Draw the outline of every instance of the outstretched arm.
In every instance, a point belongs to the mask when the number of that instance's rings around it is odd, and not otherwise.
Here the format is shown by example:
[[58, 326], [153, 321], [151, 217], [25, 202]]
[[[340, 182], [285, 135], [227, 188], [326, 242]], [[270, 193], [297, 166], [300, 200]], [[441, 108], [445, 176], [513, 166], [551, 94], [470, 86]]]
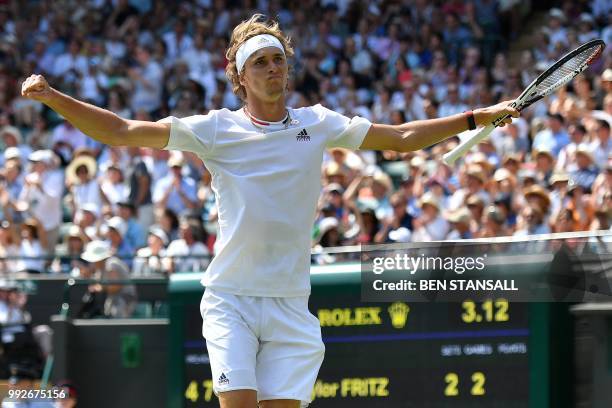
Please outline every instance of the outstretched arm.
[[[363, 150], [393, 150], [401, 152], [415, 151], [430, 146], [464, 131], [468, 130], [467, 114], [463, 113], [442, 118], [414, 121], [399, 125], [372, 124], [360, 147]], [[485, 126], [497, 118], [507, 114], [517, 118], [519, 114], [517, 110], [508, 106], [513, 101], [507, 101], [490, 107], [479, 109], [473, 111], [475, 121], [477, 126]], [[510, 123], [511, 117], [502, 122], [506, 124]]]
[[74, 126], [92, 138], [106, 144], [113, 146], [126, 146], [163, 148], [167, 145], [170, 133], [170, 124], [124, 119], [109, 111], [75, 99], [50, 87], [44, 77], [40, 75], [32, 75], [22, 83], [22, 95], [45, 104], [68, 120]]

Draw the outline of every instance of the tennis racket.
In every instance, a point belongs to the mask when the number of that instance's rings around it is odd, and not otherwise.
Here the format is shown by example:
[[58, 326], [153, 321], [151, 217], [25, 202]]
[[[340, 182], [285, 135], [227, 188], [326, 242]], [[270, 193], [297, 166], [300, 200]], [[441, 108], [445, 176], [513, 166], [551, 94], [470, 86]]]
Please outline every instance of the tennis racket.
[[[591, 65], [601, 54], [606, 44], [601, 40], [597, 39], [587, 42], [564, 56], [536, 78], [510, 105], [520, 111], [524, 109], [562, 87]], [[458, 146], [443, 156], [444, 161], [451, 166], [458, 158], [462, 156], [470, 149], [485, 138], [493, 131], [495, 127], [502, 123], [510, 115], [505, 115], [498, 118], [482, 129], [464, 138]]]

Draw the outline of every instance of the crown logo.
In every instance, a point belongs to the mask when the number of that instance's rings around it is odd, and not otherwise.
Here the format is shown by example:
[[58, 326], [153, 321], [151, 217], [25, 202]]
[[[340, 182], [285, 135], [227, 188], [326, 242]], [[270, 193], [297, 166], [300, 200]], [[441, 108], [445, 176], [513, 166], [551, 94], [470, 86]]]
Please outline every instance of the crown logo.
[[405, 327], [410, 308], [406, 303], [398, 302], [393, 302], [388, 309], [391, 320], [393, 327], [399, 329]]

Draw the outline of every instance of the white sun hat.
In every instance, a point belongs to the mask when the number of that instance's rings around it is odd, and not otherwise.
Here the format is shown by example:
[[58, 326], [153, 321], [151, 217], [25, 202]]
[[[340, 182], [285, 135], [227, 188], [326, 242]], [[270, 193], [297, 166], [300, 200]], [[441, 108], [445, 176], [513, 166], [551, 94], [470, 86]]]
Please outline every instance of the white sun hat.
[[86, 246], [85, 250], [81, 256], [82, 259], [88, 262], [92, 263], [104, 260], [112, 256], [113, 252], [110, 244], [106, 241], [99, 240], [95, 240], [88, 243]]

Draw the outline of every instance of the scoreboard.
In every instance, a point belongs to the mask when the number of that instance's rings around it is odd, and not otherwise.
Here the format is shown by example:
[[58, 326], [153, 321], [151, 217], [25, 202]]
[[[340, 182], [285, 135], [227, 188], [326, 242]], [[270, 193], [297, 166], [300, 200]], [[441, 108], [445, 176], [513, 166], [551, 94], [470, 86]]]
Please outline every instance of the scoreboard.
[[[571, 327], [566, 305], [539, 303], [511, 303], [500, 297], [477, 302], [469, 299], [454, 303], [419, 302], [369, 303], [360, 301], [360, 264], [342, 264], [330, 266], [313, 266], [310, 310], [320, 321], [326, 350], [323, 364], [313, 390], [313, 407], [369, 407], [465, 408], [470, 407], [521, 408], [569, 407], [571, 403]], [[199, 303], [202, 292], [199, 274], [172, 275], [170, 287], [170, 360], [169, 407], [215, 407], [220, 406], [213, 392], [209, 361], [201, 331]]]
[[356, 304], [347, 297], [339, 297], [313, 306], [321, 322], [326, 349], [326, 357], [313, 391], [317, 406], [388, 407], [439, 407], [443, 406], [466, 407], [494, 400], [497, 407], [524, 407], [529, 397], [529, 375], [518, 375], [508, 382], [508, 373], [529, 373], [528, 348], [529, 332], [526, 304], [509, 305], [501, 298], [478, 304], [467, 299], [463, 304], [426, 303]]

